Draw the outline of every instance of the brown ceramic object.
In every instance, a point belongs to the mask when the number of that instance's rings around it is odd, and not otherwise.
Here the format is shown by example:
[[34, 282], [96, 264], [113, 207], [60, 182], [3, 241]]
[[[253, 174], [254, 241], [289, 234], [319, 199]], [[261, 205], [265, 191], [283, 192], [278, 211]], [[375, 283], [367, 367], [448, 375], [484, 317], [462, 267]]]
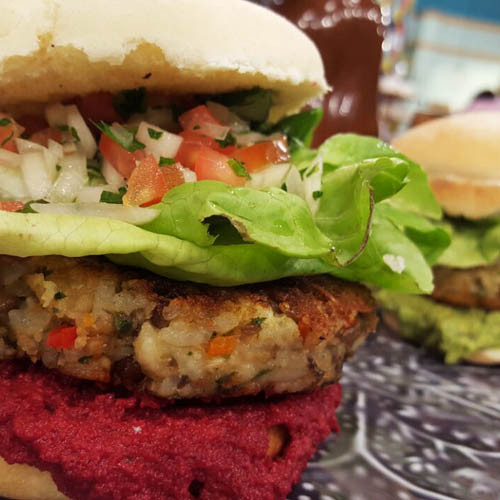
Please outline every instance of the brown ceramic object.
[[315, 144], [319, 144], [332, 134], [339, 132], [355, 132], [360, 134], [377, 135], [378, 130], [376, 113], [377, 101], [377, 86], [381, 56], [381, 48], [383, 28], [380, 22], [380, 11], [375, 0], [258, 0], [254, 1], [283, 15], [296, 24], [315, 42], [321, 52], [325, 65], [327, 79], [333, 90], [324, 98], [323, 105], [325, 116], [315, 136]]

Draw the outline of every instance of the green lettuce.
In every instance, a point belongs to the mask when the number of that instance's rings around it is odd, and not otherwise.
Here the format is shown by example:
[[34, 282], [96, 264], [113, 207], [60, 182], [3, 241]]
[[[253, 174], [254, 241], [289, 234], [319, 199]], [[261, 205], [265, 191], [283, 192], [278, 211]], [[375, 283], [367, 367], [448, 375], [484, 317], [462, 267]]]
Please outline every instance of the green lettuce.
[[[154, 206], [159, 213], [156, 219], [142, 227], [107, 219], [76, 216], [0, 212], [0, 253], [23, 256], [58, 254], [66, 256], [105, 255], [117, 263], [145, 268], [163, 276], [217, 285], [235, 285], [276, 279], [288, 276], [325, 273], [394, 290], [416, 293], [429, 293], [433, 287], [430, 267], [449, 243], [448, 233], [425, 218], [439, 217], [440, 211], [419, 167], [378, 140], [350, 134], [335, 136], [315, 151], [307, 147], [311, 128], [317, 125], [317, 115], [306, 114], [303, 128], [292, 116], [285, 124], [296, 137], [293, 160], [299, 167], [308, 166], [320, 154], [324, 165], [322, 192], [318, 209], [314, 216], [304, 200], [281, 189], [256, 190], [244, 187], [235, 188], [215, 181], [205, 181], [181, 185], [168, 192], [160, 203]], [[249, 108], [254, 101], [265, 108], [265, 101], [255, 94], [247, 94]]]

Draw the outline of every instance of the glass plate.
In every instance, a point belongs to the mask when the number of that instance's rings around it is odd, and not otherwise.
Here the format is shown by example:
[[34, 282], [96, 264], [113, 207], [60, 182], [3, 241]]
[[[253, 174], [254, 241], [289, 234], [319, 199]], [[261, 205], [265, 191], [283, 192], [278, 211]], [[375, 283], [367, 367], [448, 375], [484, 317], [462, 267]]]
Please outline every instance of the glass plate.
[[480, 367], [468, 365], [445, 365], [438, 359], [419, 349], [390, 336], [388, 332], [382, 331], [368, 342], [344, 368], [342, 383], [344, 390], [343, 402], [338, 414], [342, 432], [338, 435], [331, 435], [321, 447], [303, 474], [301, 483], [296, 485], [288, 500], [500, 500], [500, 367]]

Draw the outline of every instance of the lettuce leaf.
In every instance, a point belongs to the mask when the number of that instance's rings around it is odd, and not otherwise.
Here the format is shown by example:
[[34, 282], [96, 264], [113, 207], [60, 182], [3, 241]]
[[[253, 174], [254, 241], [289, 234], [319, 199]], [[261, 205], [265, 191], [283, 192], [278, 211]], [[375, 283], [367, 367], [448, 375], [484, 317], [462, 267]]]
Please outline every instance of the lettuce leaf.
[[[331, 138], [317, 151], [300, 146], [293, 152], [293, 162], [300, 166], [308, 166], [320, 153], [325, 165], [319, 209], [313, 217], [305, 200], [280, 189], [257, 190], [244, 187], [235, 188], [215, 181], [206, 181], [184, 184], [169, 191], [155, 208], [160, 212], [156, 219], [143, 227], [106, 219], [64, 215], [49, 215], [0, 212], [0, 253], [22, 256], [55, 254], [73, 257], [104, 254], [117, 263], [141, 267], [165, 276], [217, 285], [235, 285], [276, 279], [288, 276], [325, 273], [394, 290], [416, 293], [429, 293], [432, 288], [431, 266], [449, 243], [448, 233], [425, 218], [438, 216], [440, 211], [418, 166], [376, 139], [346, 134]], [[314, 122], [309, 115], [303, 128], [294, 122], [294, 129], [307, 143], [308, 131]]]

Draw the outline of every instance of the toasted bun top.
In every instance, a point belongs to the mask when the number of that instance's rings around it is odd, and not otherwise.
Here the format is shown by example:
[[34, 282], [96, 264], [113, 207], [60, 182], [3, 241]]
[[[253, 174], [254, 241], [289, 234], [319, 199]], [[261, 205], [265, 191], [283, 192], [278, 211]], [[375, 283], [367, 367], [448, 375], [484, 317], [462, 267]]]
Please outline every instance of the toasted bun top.
[[327, 89], [320, 55], [312, 41], [294, 25], [271, 11], [242, 0], [150, 0], [144, 3], [137, 0], [17, 0], [3, 5], [0, 20], [0, 109], [10, 111], [27, 102], [47, 102], [103, 90], [115, 91], [142, 86], [166, 93], [217, 93], [257, 86], [276, 90], [276, 101], [271, 113], [271, 120], [297, 110], [311, 99], [324, 93]]
[[500, 113], [491, 111], [458, 114], [426, 122], [413, 128], [393, 141], [394, 147], [421, 165], [429, 173], [429, 180], [437, 199], [449, 215], [459, 215], [474, 219], [491, 216], [500, 212]]

